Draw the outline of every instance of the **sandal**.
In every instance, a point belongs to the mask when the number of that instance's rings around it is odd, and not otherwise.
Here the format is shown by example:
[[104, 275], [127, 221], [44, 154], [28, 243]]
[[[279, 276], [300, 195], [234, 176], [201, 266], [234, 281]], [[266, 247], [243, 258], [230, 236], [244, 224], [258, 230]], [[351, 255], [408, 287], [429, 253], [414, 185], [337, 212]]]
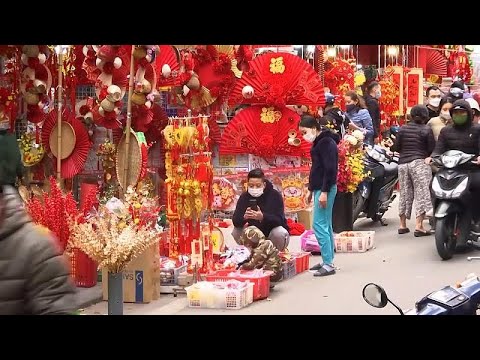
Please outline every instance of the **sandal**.
[[431, 232], [428, 230], [423, 231], [419, 230], [415, 230], [414, 232], [414, 236], [416, 237], [420, 237], [427, 236], [431, 235]]
[[332, 275], [336, 273], [335, 269], [330, 270], [330, 271], [323, 267], [313, 274], [313, 276], [318, 277], [320, 277]]
[[398, 234], [405, 234], [410, 232], [409, 228], [399, 228], [398, 230]]

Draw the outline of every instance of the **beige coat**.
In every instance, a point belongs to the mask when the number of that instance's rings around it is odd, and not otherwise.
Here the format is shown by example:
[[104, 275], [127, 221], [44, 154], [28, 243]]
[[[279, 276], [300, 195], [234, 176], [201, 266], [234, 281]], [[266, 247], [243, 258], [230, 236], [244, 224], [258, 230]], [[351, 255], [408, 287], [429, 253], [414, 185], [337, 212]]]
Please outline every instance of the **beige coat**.
[[435, 141], [437, 141], [441, 130], [444, 127], [450, 123], [439, 116], [437, 117], [432, 118], [428, 121], [427, 125], [431, 127], [434, 135]]

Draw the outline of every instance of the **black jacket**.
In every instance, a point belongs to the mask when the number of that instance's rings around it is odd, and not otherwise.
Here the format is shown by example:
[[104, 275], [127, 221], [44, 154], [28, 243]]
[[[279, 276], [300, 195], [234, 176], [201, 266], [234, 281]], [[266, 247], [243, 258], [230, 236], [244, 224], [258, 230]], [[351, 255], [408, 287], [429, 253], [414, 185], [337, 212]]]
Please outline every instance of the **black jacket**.
[[372, 119], [374, 130], [374, 138], [378, 137], [380, 133], [381, 115], [379, 103], [378, 99], [375, 98], [368, 94], [365, 97], [365, 99], [366, 105]]
[[[284, 204], [282, 196], [278, 191], [274, 189], [272, 183], [266, 179], [266, 186], [263, 194], [257, 198], [252, 197], [248, 192], [244, 192], [239, 198], [233, 216], [232, 220], [234, 227], [243, 227], [247, 222], [251, 226], [255, 226], [261, 230], [266, 237], [268, 237], [271, 230], [276, 227], [281, 226], [288, 230], [289, 230], [285, 216]], [[256, 199], [258, 207], [259, 207], [263, 214], [263, 221], [249, 220], [244, 219], [244, 215], [248, 207], [250, 206], [249, 201], [251, 199]]]
[[449, 150], [458, 150], [468, 154], [474, 154], [478, 156], [480, 152], [480, 126], [475, 124], [472, 126], [473, 116], [471, 108], [468, 102], [464, 100], [458, 100], [454, 102], [452, 109], [457, 106], [464, 108], [467, 112], [469, 117], [467, 123], [461, 126], [455, 125], [455, 124], [444, 127], [441, 131], [433, 153], [435, 155], [440, 155]]
[[423, 124], [417, 124], [412, 121], [401, 127], [396, 137], [395, 143], [391, 148], [392, 151], [396, 151], [400, 153], [399, 164], [409, 163], [414, 160], [420, 159], [424, 159], [430, 156], [435, 146], [435, 140], [432, 129], [428, 126]]
[[315, 140], [312, 145], [311, 152], [312, 165], [310, 170], [309, 183], [309, 191], [321, 190], [323, 192], [328, 192], [332, 186], [337, 183], [338, 161], [338, 150], [337, 145], [341, 139], [337, 134], [328, 130], [323, 130]]
[[348, 129], [348, 125], [350, 121], [346, 114], [338, 107], [332, 107], [324, 112], [324, 116], [320, 120], [321, 125], [326, 125], [330, 124], [334, 126], [334, 128], [337, 132], [339, 134], [343, 137]]
[[42, 232], [31, 220], [23, 208], [18, 194], [14, 188], [5, 186], [0, 201], [0, 315], [27, 315], [72, 314], [76, 309], [76, 290], [70, 277], [64, 256], [58, 252], [53, 243], [51, 236]]
[[0, 184], [4, 184], [15, 185], [17, 177], [23, 177], [23, 165], [21, 161], [21, 155], [15, 134], [9, 133], [3, 130], [0, 133]]
[[438, 108], [435, 110], [431, 109], [428, 105], [427, 107], [429, 114], [429, 119], [436, 117], [438, 117], [440, 114], [440, 110], [442, 109]]

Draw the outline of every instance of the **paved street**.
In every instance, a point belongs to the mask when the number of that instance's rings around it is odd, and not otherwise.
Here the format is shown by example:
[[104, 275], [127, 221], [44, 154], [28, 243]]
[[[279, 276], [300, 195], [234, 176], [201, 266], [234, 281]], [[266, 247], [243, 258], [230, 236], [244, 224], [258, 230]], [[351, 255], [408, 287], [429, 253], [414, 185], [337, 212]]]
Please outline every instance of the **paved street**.
[[[434, 236], [418, 238], [413, 237], [414, 221], [409, 222], [411, 233], [403, 235], [397, 235], [398, 220], [397, 213], [397, 201], [386, 215], [389, 225], [384, 227], [378, 224], [373, 226], [370, 220], [360, 219], [355, 226], [357, 230], [376, 230], [375, 248], [365, 253], [337, 254], [335, 260], [336, 266], [341, 267], [336, 275], [324, 278], [315, 278], [308, 272], [299, 275], [276, 286], [268, 300], [256, 302], [241, 310], [188, 309], [185, 294], [175, 298], [171, 295], [161, 295], [160, 300], [147, 304], [125, 304], [125, 314], [178, 314], [182, 315], [211, 314], [317, 314], [321, 315], [334, 314], [376, 314], [380, 315], [398, 314], [397, 310], [390, 306], [383, 309], [372, 308], [364, 302], [361, 293], [363, 287], [366, 283], [374, 282], [384, 287], [389, 297], [403, 309], [413, 308], [415, 302], [425, 295], [444, 286], [463, 280], [466, 275], [473, 272], [480, 274], [480, 261], [467, 262], [466, 258], [480, 253], [459, 254], [449, 261], [442, 262], [435, 250]], [[107, 309], [106, 301], [86, 308], [84, 314], [106, 314]], [[295, 238], [289, 249], [294, 251], [300, 248], [299, 239]], [[310, 265], [316, 264], [321, 259], [317, 256], [310, 258]]]

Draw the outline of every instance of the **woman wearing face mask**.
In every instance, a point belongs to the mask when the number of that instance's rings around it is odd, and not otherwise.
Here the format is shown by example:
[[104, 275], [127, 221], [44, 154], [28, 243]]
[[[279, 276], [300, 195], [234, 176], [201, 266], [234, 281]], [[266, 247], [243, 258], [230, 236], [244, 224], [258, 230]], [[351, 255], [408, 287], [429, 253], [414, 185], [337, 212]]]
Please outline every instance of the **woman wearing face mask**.
[[410, 114], [412, 119], [409, 123], [401, 127], [396, 137], [395, 143], [391, 148], [392, 151], [396, 151], [400, 153], [398, 172], [400, 192], [399, 207], [400, 226], [398, 230], [398, 234], [405, 234], [410, 231], [407, 227], [406, 220], [410, 219], [413, 203], [415, 200], [416, 222], [414, 236], [417, 237], [430, 235], [430, 232], [425, 230], [423, 226], [423, 221], [427, 212], [431, 210], [432, 206], [430, 191], [430, 184], [432, 176], [432, 169], [426, 164], [426, 160], [430, 155], [435, 147], [435, 142], [432, 129], [426, 125], [429, 114], [426, 105], [415, 105], [411, 110]]
[[299, 130], [302, 134], [305, 141], [312, 143], [311, 152], [312, 165], [310, 170], [307, 203], [311, 203], [313, 196], [313, 228], [316, 237], [321, 249], [323, 264], [317, 264], [309, 270], [316, 271], [313, 276], [325, 276], [335, 274], [335, 268], [333, 263], [334, 257], [334, 237], [332, 223], [333, 206], [337, 191], [338, 151], [337, 145], [340, 140], [339, 135], [334, 132], [320, 126], [316, 119], [311, 116], [302, 116], [299, 126]]
[[440, 133], [441, 129], [451, 123], [451, 119], [450, 110], [453, 104], [453, 99], [449, 97], [442, 99], [439, 105], [440, 111], [440, 115], [436, 117], [430, 119], [427, 124], [432, 130], [434, 135], [435, 141], [437, 141]]
[[346, 105], [346, 109], [347, 115], [350, 121], [349, 125], [350, 129], [354, 130], [358, 130], [362, 131], [365, 137], [364, 143], [368, 145], [373, 145], [374, 129], [372, 119], [369, 112], [366, 108], [364, 100], [354, 91], [348, 91], [344, 96]]

